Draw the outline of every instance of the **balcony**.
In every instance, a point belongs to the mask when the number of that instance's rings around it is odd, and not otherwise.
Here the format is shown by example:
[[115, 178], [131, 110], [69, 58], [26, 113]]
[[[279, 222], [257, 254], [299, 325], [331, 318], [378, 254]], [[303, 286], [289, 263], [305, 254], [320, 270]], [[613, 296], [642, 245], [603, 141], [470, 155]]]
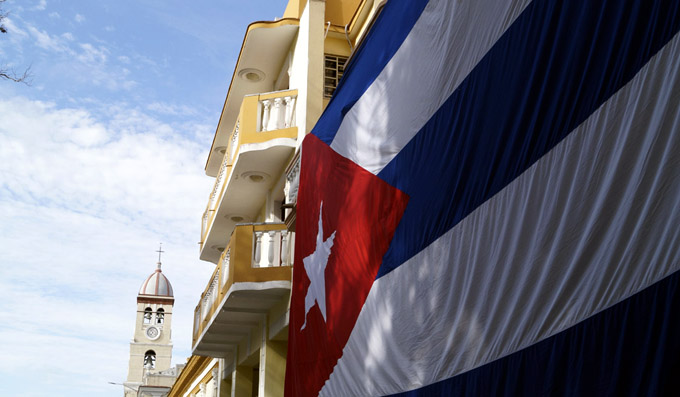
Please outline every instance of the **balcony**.
[[217, 177], [224, 153], [219, 152], [228, 146], [229, 139], [238, 118], [243, 99], [248, 95], [284, 89], [289, 85], [288, 74], [281, 71], [290, 68], [290, 59], [289, 54], [294, 45], [299, 29], [299, 21], [295, 19], [281, 19], [271, 22], [254, 22], [248, 26], [230, 84], [207, 161], [205, 170], [207, 175]]
[[192, 347], [195, 355], [224, 358], [233, 357], [237, 346], [250, 340], [253, 333], [260, 332], [263, 318], [269, 314], [269, 335], [283, 337], [283, 331], [287, 323], [287, 310], [291, 283], [294, 239], [293, 234], [288, 232], [284, 224], [240, 224], [235, 227], [231, 238], [195, 310]]
[[243, 100], [238, 118], [227, 145], [221, 149], [224, 156], [204, 213], [202, 219], [200, 251], [200, 259], [217, 263], [236, 224], [255, 220], [266, 199], [266, 194], [276, 182], [293, 155], [296, 146], [297, 130], [295, 123], [295, 108], [298, 90], [289, 90], [276, 92], [246, 96]]

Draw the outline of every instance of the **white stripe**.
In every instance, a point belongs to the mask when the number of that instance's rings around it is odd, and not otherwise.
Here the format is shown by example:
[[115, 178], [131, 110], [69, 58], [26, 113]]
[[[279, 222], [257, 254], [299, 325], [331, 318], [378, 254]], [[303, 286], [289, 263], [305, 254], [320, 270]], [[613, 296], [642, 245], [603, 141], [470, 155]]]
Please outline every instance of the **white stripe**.
[[528, 4], [530, 0], [500, 2], [493, 0], [460, 1], [442, 0], [431, 0], [399, 49], [381, 73], [344, 118], [331, 146], [337, 152], [375, 174], [379, 173], [413, 137], [441, 106]]
[[403, 265], [375, 282], [339, 362], [323, 389], [321, 395], [356, 396], [388, 394], [416, 388], [457, 375], [527, 347], [568, 328], [647, 287], [680, 268], [680, 86], [680, 40], [678, 34], [633, 79], [564, 140], [517, 179], [430, 246]]

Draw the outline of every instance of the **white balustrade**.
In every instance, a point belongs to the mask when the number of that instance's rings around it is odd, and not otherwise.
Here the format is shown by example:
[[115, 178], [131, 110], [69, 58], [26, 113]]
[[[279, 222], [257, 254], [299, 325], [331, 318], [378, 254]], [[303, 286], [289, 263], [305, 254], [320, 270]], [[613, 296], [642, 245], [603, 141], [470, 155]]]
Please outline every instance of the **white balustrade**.
[[300, 159], [299, 155], [295, 160], [295, 162], [293, 166], [289, 168], [289, 170], [286, 175], [286, 180], [284, 190], [286, 197], [286, 203], [290, 203], [294, 204], [296, 203], [299, 184]]
[[260, 132], [263, 132], [292, 127], [295, 126], [295, 112], [296, 96], [289, 95], [260, 101], [261, 117], [258, 124]]
[[211, 283], [204, 296], [202, 303], [202, 320], [205, 321], [209, 312], [211, 307], [215, 304], [216, 299], [218, 295], [218, 282], [219, 272], [216, 272], [214, 276], [211, 281]]
[[208, 225], [211, 212], [215, 211], [216, 204], [227, 176], [228, 164], [233, 156], [238, 137], [238, 121], [234, 133], [232, 137], [232, 141], [229, 147], [229, 155], [224, 156], [217, 176], [209, 198], [208, 206], [203, 216], [202, 231], [202, 235], [207, 232]]
[[209, 306], [208, 302], [209, 298], [209, 291], [207, 291], [202, 301], [202, 313], [201, 318], [203, 322], [206, 318], [209, 310]]
[[212, 191], [210, 197], [208, 207], [208, 212], [214, 210], [218, 197], [223, 185], [226, 178], [227, 170], [227, 166], [228, 160], [225, 155], [218, 174]]
[[228, 157], [226, 157], [230, 160], [234, 158], [238, 145], [239, 133], [240, 125], [239, 121], [237, 121], [231, 140], [229, 143]]
[[262, 116], [260, 124], [260, 131], [267, 131], [269, 123], [270, 115], [271, 100], [261, 100], [260, 103], [262, 107]]
[[[291, 233], [285, 230], [278, 230], [255, 231], [253, 240], [254, 244], [253, 258], [252, 267], [267, 267], [290, 266], [292, 263], [292, 245], [290, 239]], [[266, 251], [266, 256], [261, 255]]]
[[201, 311], [199, 307], [199, 310], [195, 311], [194, 322], [194, 335], [196, 335], [197, 334], [199, 330], [200, 320]]
[[268, 232], [269, 237], [268, 258], [268, 267], [270, 267], [274, 266], [274, 262], [275, 256], [274, 248], [276, 244], [275, 238], [276, 236], [276, 231], [272, 230]]
[[209, 214], [209, 210], [208, 207], [204, 213], [202, 220], [201, 238], [202, 242], [204, 237], [207, 231]]
[[263, 232], [255, 232], [255, 248], [253, 257], [254, 265], [253, 267], [260, 267], [259, 265], [261, 260], [262, 244], [262, 238]]
[[273, 105], [271, 110], [270, 115], [267, 126], [267, 130], [269, 131], [284, 128], [285, 122], [285, 108], [283, 108], [283, 98], [275, 98], [273, 101]]
[[289, 262], [288, 248], [289, 244], [288, 239], [288, 231], [286, 230], [282, 230], [281, 233], [281, 254], [282, 252], [281, 265], [284, 266], [288, 266]]
[[239, 125], [238, 120], [235, 129], [235, 130], [229, 145], [228, 152], [223, 158], [221, 165], [209, 198], [208, 206], [203, 216], [202, 223], [201, 237], [203, 238], [208, 229], [209, 224], [210, 214], [216, 210], [216, 206], [219, 195], [226, 180], [227, 176], [228, 165], [235, 153], [238, 142]]
[[296, 97], [291, 96], [287, 96], [283, 98], [285, 105], [284, 128], [289, 128], [295, 125], [294, 115], [294, 109]]
[[223, 258], [221, 270], [222, 276], [221, 286], [224, 286], [228, 280], [230, 263], [230, 247], [226, 252]]
[[217, 271], [213, 279], [212, 283], [210, 287], [212, 300], [211, 305], [212, 306], [216, 303], [218, 295], [219, 295], [219, 271]]

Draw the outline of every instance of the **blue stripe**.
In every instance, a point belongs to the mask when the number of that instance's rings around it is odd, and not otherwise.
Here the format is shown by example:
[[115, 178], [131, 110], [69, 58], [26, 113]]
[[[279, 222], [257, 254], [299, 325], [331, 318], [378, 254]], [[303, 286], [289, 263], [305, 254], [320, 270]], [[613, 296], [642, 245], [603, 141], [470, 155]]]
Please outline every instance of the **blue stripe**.
[[324, 112], [311, 132], [324, 142], [330, 145], [338, 130], [344, 116], [359, 99], [378, 76], [399, 48], [408, 35], [427, 4], [428, 0], [392, 0], [387, 2], [382, 12], [376, 20], [374, 26], [367, 35], [363, 43], [357, 50], [346, 70], [341, 81], [338, 86], [335, 93]]
[[378, 275], [385, 275], [437, 239], [512, 181], [563, 139], [611, 96], [635, 76], [642, 66], [677, 33], [680, 27], [680, 4], [677, 0], [611, 1], [594, 2], [585, 1], [536, 0], [525, 10], [419, 133], [378, 176], [410, 195], [410, 201]]
[[396, 395], [403, 396], [600, 396], [658, 396], [677, 395], [680, 391], [680, 303], [680, 271], [610, 308], [554, 336], [513, 354], [457, 376], [422, 388]]

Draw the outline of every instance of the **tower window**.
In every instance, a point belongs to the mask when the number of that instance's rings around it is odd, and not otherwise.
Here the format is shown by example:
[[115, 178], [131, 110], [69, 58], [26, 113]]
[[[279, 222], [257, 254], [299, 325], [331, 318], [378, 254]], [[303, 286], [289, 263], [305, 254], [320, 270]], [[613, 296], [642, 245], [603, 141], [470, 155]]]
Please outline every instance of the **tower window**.
[[149, 307], [147, 307], [144, 311], [144, 323], [147, 324], [151, 323], [152, 317], [152, 309]]
[[156, 323], [159, 324], [163, 324], [164, 320], [164, 310], [163, 308], [159, 308], [157, 311], [156, 316]]
[[147, 369], [153, 369], [155, 368], [156, 354], [153, 350], [149, 350], [145, 353], [144, 360], [144, 368]]
[[332, 96], [344, 72], [344, 66], [348, 58], [340, 56], [325, 54], [324, 67], [324, 97], [329, 98]]

